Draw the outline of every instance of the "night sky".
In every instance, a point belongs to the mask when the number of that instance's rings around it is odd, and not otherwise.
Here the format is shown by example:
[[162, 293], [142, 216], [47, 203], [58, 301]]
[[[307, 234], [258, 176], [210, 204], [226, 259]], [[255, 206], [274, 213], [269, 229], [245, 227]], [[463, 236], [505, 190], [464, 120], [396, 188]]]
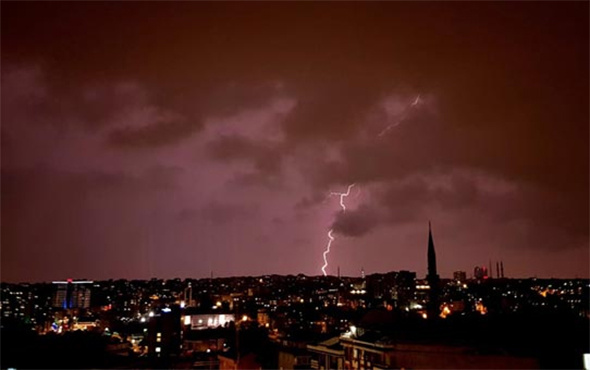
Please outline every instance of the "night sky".
[[[327, 273], [351, 275], [406, 269], [425, 275], [429, 219], [432, 223], [440, 274], [446, 278], [458, 269], [472, 273], [474, 266], [502, 260], [507, 277], [589, 277], [589, 185], [588, 2], [471, 2], [271, 3], [1, 2], [2, 202], [1, 281], [45, 281], [68, 278], [175, 278], [272, 274], [320, 274], [328, 229], [334, 229]], [[355, 182], [342, 212], [336, 193]]]

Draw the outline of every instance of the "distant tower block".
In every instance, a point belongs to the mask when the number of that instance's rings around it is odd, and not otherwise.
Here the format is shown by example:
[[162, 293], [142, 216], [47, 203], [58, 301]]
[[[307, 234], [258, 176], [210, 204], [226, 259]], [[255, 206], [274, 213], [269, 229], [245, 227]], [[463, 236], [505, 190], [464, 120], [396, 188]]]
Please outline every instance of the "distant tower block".
[[496, 272], [497, 278], [500, 278], [501, 277], [500, 273], [499, 262], [496, 262]]
[[500, 261], [500, 265], [501, 277], [503, 278], [505, 277], [504, 274], [503, 261]]
[[456, 271], [453, 273], [453, 277], [456, 282], [464, 282], [467, 280], [467, 276], [465, 271]]
[[475, 266], [474, 271], [474, 278], [478, 280], [482, 280], [490, 278], [489, 277], [487, 268], [484, 266]]
[[365, 277], [365, 271], [363, 266], [361, 269], [361, 278], [364, 279]]
[[340, 266], [338, 266], [337, 269], [337, 274], [339, 280], [341, 277], [340, 270]]

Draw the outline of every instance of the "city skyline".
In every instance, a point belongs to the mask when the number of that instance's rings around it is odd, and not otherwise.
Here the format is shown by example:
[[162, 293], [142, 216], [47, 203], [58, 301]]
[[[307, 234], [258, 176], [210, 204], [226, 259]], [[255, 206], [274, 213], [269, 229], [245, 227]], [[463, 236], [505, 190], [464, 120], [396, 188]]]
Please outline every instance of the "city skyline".
[[429, 220], [435, 240], [438, 275], [448, 279], [455, 272], [502, 261], [508, 278], [589, 278], [588, 151], [588, 2], [491, 3], [169, 3], [56, 3], [2, 2], [2, 282], [45, 281], [67, 278], [109, 279], [200, 278], [214, 276], [321, 275], [327, 241], [333, 236], [326, 273], [353, 276], [363, 268], [367, 273], [408, 270], [426, 277]]

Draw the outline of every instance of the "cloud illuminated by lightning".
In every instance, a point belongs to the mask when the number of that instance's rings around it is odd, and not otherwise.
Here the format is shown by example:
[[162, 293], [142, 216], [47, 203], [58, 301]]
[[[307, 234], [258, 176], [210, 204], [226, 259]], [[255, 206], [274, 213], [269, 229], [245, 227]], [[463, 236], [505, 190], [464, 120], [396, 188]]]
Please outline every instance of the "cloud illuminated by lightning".
[[[409, 114], [411, 109], [415, 108], [417, 106], [421, 103], [421, 96], [417, 95], [415, 99], [404, 109], [398, 119], [393, 123], [389, 125], [378, 134], [378, 137], [382, 137], [390, 130], [395, 127], [399, 125], [406, 119]], [[330, 229], [328, 232], [328, 238], [329, 240], [323, 255], [324, 264], [321, 268], [323, 275], [327, 276], [326, 268], [328, 267], [328, 263], [327, 256], [330, 252], [330, 250], [332, 243], [335, 239], [332, 234], [334, 229]], [[346, 212], [346, 206], [343, 200], [350, 195], [351, 190], [355, 185], [355, 183], [351, 183], [348, 187], [346, 192], [331, 192], [330, 196], [334, 195], [338, 195], [340, 197], [339, 202], [342, 212]]]
[[[321, 269], [324, 276], [328, 276], [327, 275], [326, 269], [328, 265], [327, 255], [329, 254], [331, 245], [335, 239], [332, 235], [333, 229], [328, 230], [328, 236], [329, 240], [326, 249], [323, 254], [324, 264]], [[351, 190], [355, 185], [355, 183], [348, 185], [347, 191], [343, 193], [341, 192], [331, 192], [330, 195], [336, 195], [340, 196], [339, 203], [342, 209], [342, 213], [346, 211], [346, 206], [344, 202], [344, 198], [349, 197]]]

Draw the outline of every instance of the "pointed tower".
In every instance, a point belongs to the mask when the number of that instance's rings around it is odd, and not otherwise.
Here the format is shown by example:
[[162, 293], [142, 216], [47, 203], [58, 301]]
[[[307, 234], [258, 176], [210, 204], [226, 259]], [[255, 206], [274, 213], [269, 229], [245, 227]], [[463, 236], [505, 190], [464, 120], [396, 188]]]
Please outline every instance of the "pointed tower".
[[427, 278], [428, 280], [429, 276], [434, 276], [438, 277], [437, 272], [436, 260], [436, 256], [434, 244], [432, 234], [430, 220], [429, 223], [429, 229], [428, 252], [428, 273]]
[[431, 224], [429, 220], [429, 229], [428, 252], [427, 256], [428, 258], [428, 274], [426, 278], [430, 287], [429, 296], [429, 300], [427, 308], [428, 313], [427, 314], [429, 319], [433, 319], [437, 318], [440, 313], [439, 306], [439, 285], [440, 279], [437, 273], [436, 256], [434, 244], [432, 235]]

